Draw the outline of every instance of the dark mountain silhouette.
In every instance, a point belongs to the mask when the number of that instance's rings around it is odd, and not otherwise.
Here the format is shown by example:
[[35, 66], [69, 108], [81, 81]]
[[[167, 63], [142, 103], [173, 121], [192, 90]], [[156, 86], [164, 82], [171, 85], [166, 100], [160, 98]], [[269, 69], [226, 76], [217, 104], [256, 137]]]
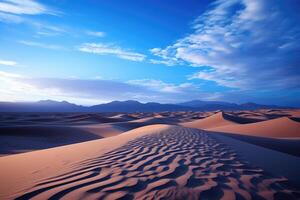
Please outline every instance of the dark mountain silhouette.
[[237, 106], [237, 104], [231, 103], [220, 101], [207, 101], [197, 100], [193, 100], [191, 101], [184, 102], [182, 103], [177, 104], [179, 105], [192, 107], [196, 107], [196, 108], [205, 106], [209, 105], [213, 106], [212, 105], [229, 106], [227, 107], [232, 106]]
[[221, 110], [247, 110], [266, 109], [287, 108], [289, 108], [291, 107], [272, 105], [264, 105], [248, 102], [249, 103], [239, 104], [226, 102], [220, 101], [208, 101], [195, 100], [186, 102], [182, 103], [177, 104], [179, 105], [186, 106], [196, 108], [196, 110]]
[[60, 101], [44, 100], [40, 100], [42, 101], [34, 102], [20, 102], [16, 103], [8, 102], [0, 102], [0, 112], [83, 112], [85, 111], [86, 107], [70, 103], [66, 101], [58, 102]]
[[201, 101], [197, 100], [176, 104], [163, 104], [154, 102], [142, 103], [135, 101], [131, 100], [125, 101], [113, 101], [109, 103], [102, 104], [91, 106], [82, 106], [70, 103], [66, 101], [61, 101], [43, 100], [36, 102], [0, 102], [0, 112], [149, 112], [172, 111], [201, 111], [224, 110], [244, 110], [267, 109], [273, 109], [288, 108], [290, 107], [285, 107], [273, 105], [263, 105], [252, 103], [239, 104], [217, 101]]
[[191, 108], [187, 106], [184, 106], [172, 104], [162, 104], [153, 102], [145, 103], [141, 103], [137, 101], [130, 100], [128, 101], [114, 101], [106, 104], [102, 104], [89, 107], [90, 111], [109, 112], [148, 112], [169, 111], [174, 111], [191, 110]]

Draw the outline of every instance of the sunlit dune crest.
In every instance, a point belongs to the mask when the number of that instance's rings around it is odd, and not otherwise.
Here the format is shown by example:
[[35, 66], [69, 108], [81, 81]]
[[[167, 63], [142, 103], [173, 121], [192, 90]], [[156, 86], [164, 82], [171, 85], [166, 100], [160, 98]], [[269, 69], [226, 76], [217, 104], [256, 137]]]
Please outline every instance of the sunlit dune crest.
[[244, 123], [246, 120], [240, 117], [227, 117], [230, 116], [220, 112], [204, 119], [195, 120], [191, 122], [183, 123], [183, 126], [201, 129], [212, 131], [230, 133], [242, 134], [254, 136], [268, 137], [287, 138], [300, 138], [300, 123], [293, 120], [287, 117], [281, 117], [274, 119], [270, 119], [262, 121], [250, 123]]

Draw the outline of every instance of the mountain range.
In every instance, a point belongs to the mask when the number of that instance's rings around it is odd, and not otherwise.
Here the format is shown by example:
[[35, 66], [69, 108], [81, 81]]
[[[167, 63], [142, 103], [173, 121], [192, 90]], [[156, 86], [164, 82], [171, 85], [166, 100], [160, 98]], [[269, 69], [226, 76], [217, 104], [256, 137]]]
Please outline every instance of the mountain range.
[[64, 101], [42, 100], [37, 102], [0, 102], [0, 112], [150, 112], [173, 111], [201, 111], [224, 110], [244, 110], [267, 109], [278, 109], [291, 108], [289, 107], [280, 106], [274, 105], [264, 105], [253, 103], [238, 104], [219, 101], [206, 101], [196, 100], [175, 104], [164, 104], [153, 102], [143, 103], [136, 101], [131, 100], [125, 101], [114, 101], [107, 103], [90, 106], [84, 106], [78, 105]]

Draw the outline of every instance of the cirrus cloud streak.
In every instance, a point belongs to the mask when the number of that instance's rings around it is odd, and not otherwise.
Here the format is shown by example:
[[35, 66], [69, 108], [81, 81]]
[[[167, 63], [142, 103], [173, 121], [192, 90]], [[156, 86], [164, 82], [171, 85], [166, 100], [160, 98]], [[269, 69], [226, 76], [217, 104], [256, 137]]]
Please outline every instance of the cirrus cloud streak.
[[96, 54], [101, 55], [112, 55], [118, 57], [122, 59], [139, 62], [143, 61], [146, 57], [146, 55], [140, 53], [132, 52], [134, 51], [124, 49], [118, 46], [110, 44], [98, 43], [83, 43], [78, 49], [79, 51]]

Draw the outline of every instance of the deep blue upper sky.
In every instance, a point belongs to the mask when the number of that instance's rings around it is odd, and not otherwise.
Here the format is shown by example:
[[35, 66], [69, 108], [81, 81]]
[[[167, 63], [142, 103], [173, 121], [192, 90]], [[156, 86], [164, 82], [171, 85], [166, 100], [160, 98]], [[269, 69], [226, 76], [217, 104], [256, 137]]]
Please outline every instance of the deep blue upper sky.
[[259, 103], [300, 106], [300, 2], [296, 0], [186, 0], [142, 0], [80, 0], [76, 1], [38, 0], [0, 0], [0, 101], [34, 101], [43, 99], [66, 100], [81, 104], [95, 104], [115, 100], [123, 100], [132, 99], [144, 102], [152, 101], [161, 102], [181, 102], [195, 99], [208, 100], [221, 100], [240, 103], [252, 101]]

